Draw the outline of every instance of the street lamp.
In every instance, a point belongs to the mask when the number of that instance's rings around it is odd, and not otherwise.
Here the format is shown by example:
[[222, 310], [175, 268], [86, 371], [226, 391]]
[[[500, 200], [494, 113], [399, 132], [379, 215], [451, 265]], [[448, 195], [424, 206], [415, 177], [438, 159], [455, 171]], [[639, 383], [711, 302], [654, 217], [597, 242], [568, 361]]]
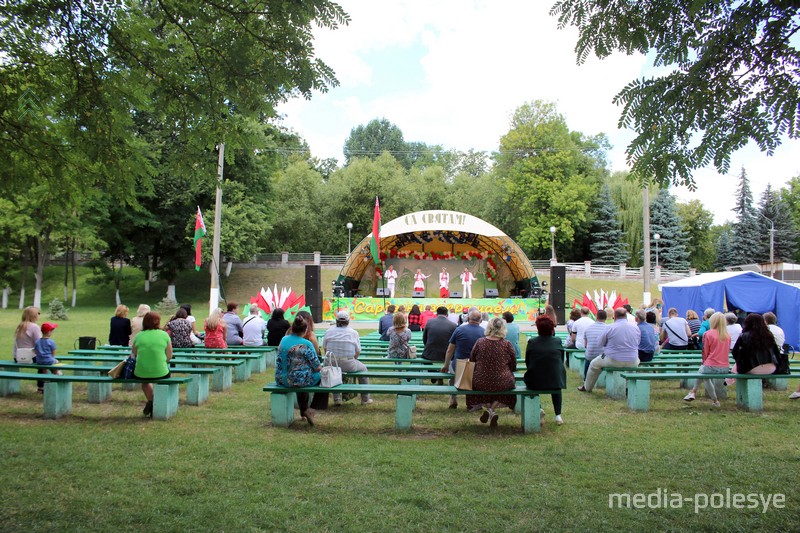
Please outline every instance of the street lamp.
[[661, 237], [660, 234], [656, 233], [655, 235], [654, 233], [654, 238], [656, 245], [656, 261], [655, 268], [658, 269], [659, 265], [659, 241]]
[[757, 211], [755, 212], [770, 222], [770, 274], [773, 279], [775, 277], [774, 272], [774, 222], [770, 219], [761, 213]]
[[347, 222], [346, 227], [348, 231], [348, 257], [351, 253], [351, 231], [353, 227], [353, 223]]
[[556, 231], [556, 227], [551, 225], [550, 229], [551, 235], [551, 249], [552, 253], [551, 258], [551, 262], [556, 262], [555, 242], [554, 239]]

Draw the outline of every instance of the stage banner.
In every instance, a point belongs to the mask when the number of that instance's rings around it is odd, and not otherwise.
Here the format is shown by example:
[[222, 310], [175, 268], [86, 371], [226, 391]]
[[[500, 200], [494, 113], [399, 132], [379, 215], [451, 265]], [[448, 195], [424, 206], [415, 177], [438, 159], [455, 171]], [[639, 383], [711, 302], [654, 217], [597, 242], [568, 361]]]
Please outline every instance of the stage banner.
[[418, 305], [422, 312], [429, 304], [434, 312], [438, 306], [445, 306], [449, 310], [460, 314], [464, 308], [475, 306], [482, 312], [487, 312], [490, 317], [500, 316], [507, 311], [511, 313], [517, 322], [535, 322], [540, 303], [539, 299], [507, 298], [442, 299], [436, 298], [360, 298], [324, 298], [323, 303], [323, 321], [333, 321], [336, 312], [340, 310], [347, 310], [354, 321], [375, 321], [385, 314], [386, 307], [393, 304], [397, 307], [404, 306], [407, 314], [411, 309], [413, 305]]

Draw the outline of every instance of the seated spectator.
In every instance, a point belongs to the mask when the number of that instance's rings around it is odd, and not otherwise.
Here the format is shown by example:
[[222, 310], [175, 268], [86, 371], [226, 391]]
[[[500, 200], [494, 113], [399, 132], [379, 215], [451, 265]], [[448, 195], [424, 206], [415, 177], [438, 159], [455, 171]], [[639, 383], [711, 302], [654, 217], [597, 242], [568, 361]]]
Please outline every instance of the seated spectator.
[[254, 304], [250, 304], [249, 315], [243, 322], [242, 330], [243, 334], [242, 337], [244, 346], [264, 346], [264, 334], [268, 323], [260, 316], [260, 308]]
[[388, 341], [389, 337], [388, 335], [389, 331], [392, 327], [394, 314], [396, 309], [395, 305], [389, 305], [386, 310], [385, 315], [380, 318], [379, 323], [378, 333], [381, 335], [380, 340], [384, 341]]
[[661, 336], [662, 348], [668, 350], [686, 350], [688, 347], [688, 340], [691, 334], [687, 321], [683, 318], [678, 316], [678, 311], [673, 307], [668, 310], [668, 318], [664, 323], [661, 332]]
[[127, 306], [119, 304], [115, 311], [115, 316], [111, 318], [110, 323], [109, 344], [113, 346], [129, 346], [131, 333], [131, 322], [127, 317], [129, 310]]
[[131, 331], [129, 343], [132, 346], [134, 338], [138, 333], [142, 331], [142, 321], [145, 314], [151, 311], [150, 305], [142, 304], [138, 307], [136, 316], [130, 320], [131, 327]]
[[736, 364], [735, 372], [741, 374], [771, 374], [775, 372], [776, 367], [773, 355], [777, 349], [774, 337], [767, 327], [766, 323], [761, 315], [757, 313], [751, 313], [746, 317], [742, 332], [732, 350], [732, 354]]
[[697, 335], [701, 327], [702, 323], [697, 314], [694, 310], [689, 309], [686, 313], [686, 321], [689, 326], [692, 337], [693, 336]]
[[779, 349], [783, 349], [783, 346], [785, 342], [785, 335], [784, 330], [777, 325], [777, 318], [775, 314], [771, 312], [766, 312], [763, 316], [769, 330], [773, 335], [775, 342]]
[[287, 333], [291, 326], [284, 316], [284, 310], [280, 308], [276, 308], [272, 313], [270, 318], [266, 325], [267, 331], [267, 346], [278, 346], [283, 338]]
[[604, 367], [627, 368], [634, 368], [639, 366], [638, 349], [641, 333], [637, 326], [628, 322], [626, 309], [619, 308], [614, 311], [615, 322], [605, 329], [597, 344], [604, 350], [602, 356], [594, 358], [590, 364], [584, 384], [577, 389], [587, 393], [592, 391]]
[[432, 305], [426, 305], [424, 310], [421, 315], [421, 325], [424, 330], [428, 321], [433, 318], [436, 317], [436, 313], [432, 309]]
[[596, 322], [590, 318], [590, 311], [588, 307], [581, 307], [579, 310], [580, 317], [573, 322], [571, 330], [572, 344], [573, 347], [579, 349], [585, 349], [584, 337], [586, 329], [587, 329]]
[[238, 315], [238, 304], [234, 302], [229, 302], [227, 306], [227, 311], [222, 315], [226, 325], [226, 342], [228, 346], [237, 345], [242, 345], [243, 341], [242, 321]]
[[192, 332], [191, 325], [187, 319], [187, 314], [185, 308], [179, 308], [176, 312], [175, 316], [171, 318], [164, 328], [171, 340], [172, 348], [193, 348], [195, 343], [191, 339]]
[[712, 308], [707, 308], [704, 312], [703, 317], [700, 328], [697, 333], [697, 337], [699, 342], [699, 348], [702, 348], [702, 340], [704, 336], [705, 332], [710, 331], [710, 318], [716, 311]]
[[727, 324], [727, 329], [731, 339], [731, 351], [742, 332], [743, 328], [738, 322], [738, 318], [736, 314], [732, 312], [727, 312], [725, 316]]
[[191, 304], [185, 303], [180, 306], [186, 311], [187, 315], [186, 319], [191, 326], [192, 330], [191, 338], [192, 342], [196, 345], [202, 343], [201, 335], [203, 334], [197, 332], [196, 325], [196, 318], [192, 314], [192, 308]]
[[507, 311], [502, 314], [503, 319], [506, 321], [506, 328], [507, 330], [505, 338], [514, 346], [517, 359], [519, 359], [521, 355], [521, 348], [519, 342], [520, 332], [519, 325], [514, 323], [514, 318], [513, 314]]
[[573, 308], [570, 312], [569, 318], [566, 324], [567, 330], [567, 338], [565, 344], [566, 348], [575, 348], [575, 338], [573, 334], [573, 326], [575, 322], [581, 318], [581, 313], [577, 308]]
[[[308, 324], [305, 318], [298, 313], [287, 335], [280, 342], [277, 353], [276, 362], [275, 380], [277, 384], [287, 387], [300, 387], [315, 386], [319, 384], [321, 377], [320, 373], [321, 367], [316, 349], [312, 343], [304, 337], [308, 328]], [[310, 426], [314, 425], [315, 410], [309, 406], [309, 394], [305, 392], [297, 392], [296, 397], [302, 419], [305, 418]]]
[[221, 309], [217, 308], [211, 311], [211, 315], [204, 321], [204, 329], [205, 333], [204, 342], [204, 347], [209, 348], [227, 348], [226, 339], [227, 326], [222, 318], [222, 313]]
[[[730, 372], [729, 366], [730, 340], [725, 318], [722, 313], [714, 313], [710, 319], [710, 329], [704, 333], [702, 344], [702, 363], [698, 373], [707, 374], [724, 374]], [[702, 381], [714, 407], [719, 407], [718, 394], [718, 387], [723, 386], [722, 380], [716, 380], [709, 378]], [[692, 401], [696, 399], [696, 394], [699, 389], [700, 379], [696, 380], [692, 389], [684, 398], [685, 401]]]
[[[151, 311], [144, 316], [142, 321], [143, 329], [136, 337], [130, 353], [136, 360], [134, 371], [134, 377], [139, 380], [154, 381], [170, 377], [169, 363], [173, 355], [171, 340], [168, 334], [160, 329], [160, 314]], [[146, 398], [146, 404], [143, 410], [145, 416], [152, 417], [153, 409], [153, 399], [154, 391], [153, 384], [148, 382], [141, 385], [142, 390]]]
[[450, 338], [457, 327], [455, 323], [448, 319], [448, 311], [446, 307], [442, 306], [437, 308], [436, 317], [428, 321], [423, 332], [423, 340], [424, 348], [421, 357], [428, 360], [440, 361], [444, 361]]
[[[493, 318], [488, 323], [484, 337], [477, 339], [471, 352], [469, 360], [475, 363], [472, 386], [473, 390], [492, 392], [498, 392], [515, 388], [516, 355], [512, 344], [505, 339], [506, 324], [503, 318]], [[502, 406], [508, 407], [513, 410], [517, 399], [515, 395], [492, 394], [494, 395], [466, 395], [467, 408], [472, 411], [482, 407], [486, 410], [479, 416], [482, 423], [490, 422], [490, 427], [496, 427], [499, 419], [496, 409]]]
[[640, 329], [641, 337], [638, 349], [638, 354], [640, 362], [647, 362], [652, 361], [658, 344], [655, 333], [652, 327], [646, 323], [646, 312], [640, 308], [635, 314], [636, 325]]
[[[332, 360], [326, 356], [330, 352], [335, 356], [336, 364], [345, 372], [362, 372], [367, 370], [367, 366], [358, 360], [361, 350], [359, 333], [349, 326], [350, 318], [348, 311], [339, 311], [336, 315], [336, 326], [328, 329], [323, 338], [323, 351], [326, 355], [325, 365], [332, 365]], [[334, 406], [342, 406], [342, 396], [333, 390]], [[369, 394], [361, 394], [361, 403], [365, 405], [374, 403]], [[369, 379], [365, 377], [358, 377], [359, 384], [369, 384]]]
[[[555, 335], [555, 325], [548, 316], [539, 316], [536, 321], [538, 336], [529, 339], [526, 350], [526, 365], [527, 369], [524, 375], [524, 381], [528, 389], [535, 390], [560, 390], [566, 388], [565, 352], [560, 340]], [[555, 414], [556, 424], [562, 425], [562, 396], [560, 392], [551, 396]], [[607, 327], [603, 324], [603, 328]]]
[[398, 310], [393, 317], [393, 326], [389, 331], [389, 346], [387, 352], [386, 358], [409, 358], [410, 352], [411, 333], [407, 326], [406, 316]]
[[584, 379], [586, 379], [589, 367], [593, 359], [602, 355], [603, 349], [599, 342], [605, 330], [609, 326], [606, 324], [607, 316], [607, 311], [604, 309], [598, 309], [595, 323], [588, 328], [584, 334], [585, 351], [584, 355], [585, 359], [583, 375]]
[[422, 318], [420, 310], [418, 305], [414, 304], [409, 312], [407, 317], [409, 330], [413, 332], [416, 331], [421, 331], [422, 327], [421, 324]]

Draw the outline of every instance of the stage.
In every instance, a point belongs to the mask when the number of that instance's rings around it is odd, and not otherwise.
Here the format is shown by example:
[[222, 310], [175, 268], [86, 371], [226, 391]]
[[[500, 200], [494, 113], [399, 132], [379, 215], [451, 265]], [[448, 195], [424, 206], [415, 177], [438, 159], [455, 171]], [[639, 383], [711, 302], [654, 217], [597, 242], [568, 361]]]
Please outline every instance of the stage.
[[503, 312], [509, 311], [514, 317], [515, 322], [534, 322], [540, 305], [542, 309], [547, 301], [536, 298], [443, 298], [422, 298], [400, 297], [391, 298], [371, 297], [323, 298], [323, 321], [335, 321], [335, 312], [339, 310], [347, 310], [350, 314], [352, 321], [375, 321], [385, 314], [385, 310], [389, 305], [404, 306], [407, 313], [414, 304], [418, 305], [421, 312], [425, 310], [425, 306], [430, 305], [433, 312], [441, 305], [460, 314], [464, 307], [476, 306], [480, 311], [489, 313], [490, 317], [501, 316]]

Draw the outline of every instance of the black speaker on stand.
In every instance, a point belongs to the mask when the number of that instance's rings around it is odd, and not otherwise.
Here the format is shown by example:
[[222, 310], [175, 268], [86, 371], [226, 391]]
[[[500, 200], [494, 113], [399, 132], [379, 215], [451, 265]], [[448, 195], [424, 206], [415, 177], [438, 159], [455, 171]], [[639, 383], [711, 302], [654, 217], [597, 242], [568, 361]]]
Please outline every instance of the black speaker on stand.
[[566, 285], [566, 267], [562, 265], [551, 266], [550, 279], [550, 304], [555, 310], [558, 321], [558, 325], [562, 325], [566, 324], [566, 317], [565, 313], [566, 303], [565, 293]]
[[305, 265], [305, 296], [306, 304], [310, 307], [313, 320], [316, 324], [322, 322], [322, 303], [321, 280], [321, 269], [320, 265]]

